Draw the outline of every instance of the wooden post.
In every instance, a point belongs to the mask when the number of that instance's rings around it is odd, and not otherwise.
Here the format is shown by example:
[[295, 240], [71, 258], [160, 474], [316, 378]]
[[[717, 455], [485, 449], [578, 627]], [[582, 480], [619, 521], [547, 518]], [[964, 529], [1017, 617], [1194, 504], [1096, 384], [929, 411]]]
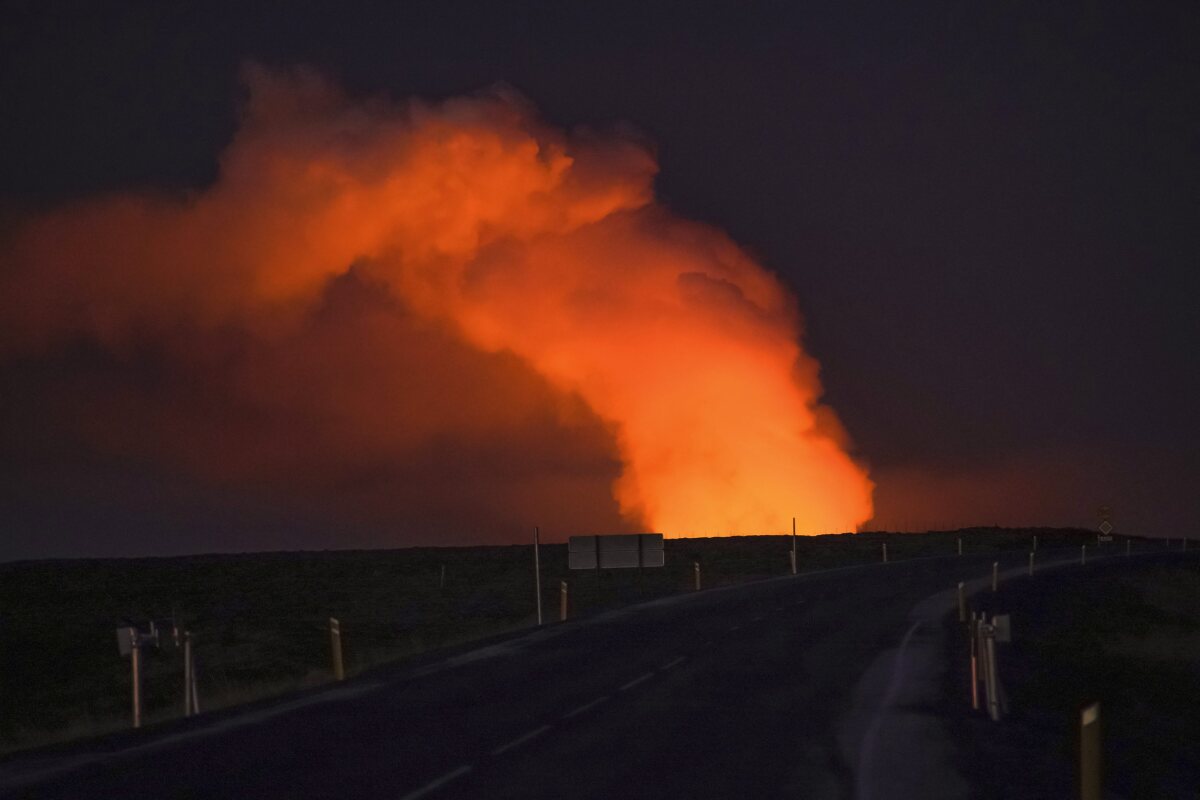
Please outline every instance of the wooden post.
[[132, 700], [132, 721], [134, 729], [141, 728], [141, 679], [140, 657], [141, 647], [139, 631], [134, 631], [131, 652]]
[[958, 614], [960, 622], [967, 622], [964, 583], [960, 581], [957, 586], [958, 598]]
[[998, 591], [998, 562], [993, 562], [992, 579], [992, 592], [995, 593]]
[[345, 678], [340, 627], [340, 623], [338, 619], [330, 617], [329, 622], [331, 645], [332, 664], [333, 676], [336, 681], [341, 681]]
[[540, 627], [543, 623], [542, 601], [541, 594], [540, 571], [539, 552], [540, 528], [535, 526], [534, 533], [534, 552], [535, 574], [535, 588], [537, 619], [537, 623]]
[[694, 564], [694, 575], [695, 591], [701, 591], [701, 570], [699, 562], [697, 560]]
[[974, 612], [972, 612], [970, 623], [969, 632], [970, 670], [972, 710], [979, 710], [978, 684], [979, 680], [978, 663], [978, 621]]
[[1080, 728], [1080, 800], [1101, 800], [1101, 747], [1100, 724], [1100, 706], [1098, 702], [1088, 706], [1081, 711]]
[[563, 580], [560, 583], [560, 621], [566, 621], [568, 617], [568, 585], [567, 581]]

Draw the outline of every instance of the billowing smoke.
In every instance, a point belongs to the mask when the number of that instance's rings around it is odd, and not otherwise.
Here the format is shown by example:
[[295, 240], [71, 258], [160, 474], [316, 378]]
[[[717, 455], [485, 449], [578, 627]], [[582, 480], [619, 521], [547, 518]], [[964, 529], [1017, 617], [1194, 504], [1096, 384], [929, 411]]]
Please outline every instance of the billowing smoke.
[[[127, 193], [84, 202], [24, 221], [4, 245], [0, 290], [0, 355], [9, 361], [33, 358], [111, 362], [101, 377], [88, 378], [88, 403], [65, 412], [102, 449], [137, 452], [219, 481], [279, 487], [304, 496], [408, 472], [426, 502], [452, 509], [488, 496], [488, 508], [514, 503], [533, 521], [542, 505], [588, 514], [596, 504], [581, 476], [602, 475], [624, 523], [680, 535], [781, 532], [796, 515], [801, 532], [848, 531], [871, 517], [871, 482], [845, 451], [845, 438], [833, 413], [819, 403], [818, 365], [801, 349], [799, 315], [788, 290], [718, 230], [681, 219], [654, 201], [656, 163], [644, 144], [623, 135], [557, 131], [538, 120], [524, 102], [503, 92], [435, 104], [349, 99], [313, 73], [250, 71], [248, 105], [214, 184], [187, 197]], [[504, 481], [470, 464], [487, 462], [489, 451], [503, 462]], [[431, 502], [429, 476], [445, 475], [444, 494]], [[541, 465], [522, 480], [522, 465]]]

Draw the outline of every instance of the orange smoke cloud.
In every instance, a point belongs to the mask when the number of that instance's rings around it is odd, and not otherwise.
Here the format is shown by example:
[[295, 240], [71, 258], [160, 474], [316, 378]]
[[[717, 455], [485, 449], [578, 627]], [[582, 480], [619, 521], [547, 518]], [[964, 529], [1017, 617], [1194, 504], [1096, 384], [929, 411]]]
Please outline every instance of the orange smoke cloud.
[[[231, 441], [221, 414], [157, 456], [188, 456], [204, 471], [251, 481], [269, 479], [308, 450], [348, 463], [411, 456], [442, 431], [520, 432], [537, 420], [573, 432], [581, 460], [619, 461], [613, 496], [626, 523], [680, 535], [780, 532], [795, 515], [803, 532], [848, 530], [872, 517], [871, 482], [845, 451], [845, 438], [831, 410], [819, 404], [817, 365], [800, 347], [800, 322], [792, 297], [778, 281], [717, 230], [676, 217], [653, 200], [654, 157], [642, 145], [625, 137], [562, 133], [541, 123], [523, 102], [503, 93], [436, 104], [351, 101], [312, 73], [273, 74], [253, 69], [243, 125], [222, 157], [217, 183], [187, 198], [129, 194], [90, 201], [27, 221], [4, 248], [0, 290], [0, 346], [8, 356], [49, 351], [82, 338], [114, 353], [142, 352], [150, 340], [167, 362], [203, 363], [190, 387], [220, 372], [224, 403], [254, 408], [258, 419], [293, 427], [256, 449], [254, 434]], [[162, 407], [162, 396], [134, 413], [128, 397], [117, 391], [94, 436], [118, 439], [112, 415], [135, 414], [125, 427], [173, 415], [202, 416], [188, 391]], [[453, 387], [487, 390], [466, 403]], [[238, 341], [235, 360], [215, 342]], [[347, 301], [350, 284], [372, 299]], [[162, 441], [182, 426], [163, 422]]]

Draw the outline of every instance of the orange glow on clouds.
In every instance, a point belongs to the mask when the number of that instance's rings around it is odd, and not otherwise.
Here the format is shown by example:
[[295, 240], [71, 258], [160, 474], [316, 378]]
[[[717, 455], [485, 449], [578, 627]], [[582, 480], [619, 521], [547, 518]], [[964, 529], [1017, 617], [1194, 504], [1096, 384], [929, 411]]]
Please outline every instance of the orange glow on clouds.
[[[818, 365], [800, 348], [800, 318], [788, 290], [719, 231], [678, 218], [653, 200], [654, 158], [636, 141], [584, 132], [568, 135], [544, 125], [520, 100], [497, 94], [433, 104], [350, 100], [312, 73], [248, 71], [251, 95], [241, 129], [223, 156], [218, 182], [186, 199], [133, 195], [103, 198], [29, 220], [5, 249], [0, 312], [0, 346], [12, 354], [43, 349], [82, 335], [118, 352], [149, 332], [242, 330], [264, 342], [292, 342], [334, 282], [351, 271], [381, 285], [423, 325], [446, 331], [473, 350], [517, 358], [563, 397], [577, 398], [609, 428], [621, 467], [612, 493], [626, 522], [676, 536], [782, 532], [796, 515], [801, 532], [849, 531], [872, 516], [871, 481], [845, 451], [845, 438], [831, 410], [819, 405]], [[310, 361], [302, 384], [353, 419], [380, 413], [361, 397], [371, 389], [322, 364], [367, 362], [355, 352], [390, 348], [412, 333], [370, 337], [371, 325], [356, 325], [363, 336], [326, 345], [341, 354]], [[297, 371], [292, 357], [286, 370], [266, 365], [239, 381], [247, 393], [270, 393], [264, 374]], [[417, 424], [412, 406], [370, 430]], [[454, 425], [487, 427], [489, 413], [465, 413]], [[350, 437], [369, 448], [371, 436]]]

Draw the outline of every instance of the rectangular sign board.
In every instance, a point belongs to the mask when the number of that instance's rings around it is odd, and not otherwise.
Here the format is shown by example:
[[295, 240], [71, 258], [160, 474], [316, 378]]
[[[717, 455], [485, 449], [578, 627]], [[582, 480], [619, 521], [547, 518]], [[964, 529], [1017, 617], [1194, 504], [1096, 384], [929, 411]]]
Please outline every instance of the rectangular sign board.
[[138, 633], [136, 629], [132, 627], [124, 627], [116, 629], [117, 640], [119, 653], [123, 657], [129, 657], [137, 639]]
[[992, 622], [995, 638], [997, 642], [1011, 642], [1011, 616], [1007, 614], [1004, 615], [994, 615]]
[[570, 569], [611, 569], [649, 567], [662, 567], [665, 563], [662, 533], [587, 536], [573, 536], [569, 538], [568, 565]]

